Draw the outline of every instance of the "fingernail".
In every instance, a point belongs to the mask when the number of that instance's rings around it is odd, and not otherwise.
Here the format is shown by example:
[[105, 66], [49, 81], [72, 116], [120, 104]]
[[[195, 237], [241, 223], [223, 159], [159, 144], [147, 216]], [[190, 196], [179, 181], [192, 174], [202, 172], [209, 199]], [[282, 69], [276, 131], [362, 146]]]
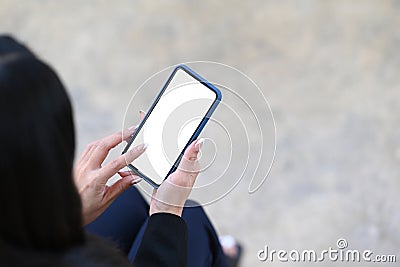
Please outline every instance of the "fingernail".
[[119, 172], [123, 172], [130, 171], [130, 169], [126, 166], [124, 167], [123, 168], [119, 170]]
[[201, 151], [200, 150], [202, 146], [205, 141], [205, 139], [203, 138], [201, 138], [196, 142], [195, 147], [197, 151]]
[[129, 131], [134, 130], [138, 127], [138, 125], [134, 125], [128, 128]]
[[139, 177], [135, 177], [131, 182], [131, 185], [134, 185], [138, 183], [143, 180], [143, 179]]
[[142, 113], [146, 113], [142, 110], [139, 110], [140, 115]]
[[144, 144], [141, 144], [137, 146], [136, 146], [134, 150], [135, 150], [135, 149], [139, 151], [143, 151], [147, 149], [148, 145], [147, 143], [142, 143]]

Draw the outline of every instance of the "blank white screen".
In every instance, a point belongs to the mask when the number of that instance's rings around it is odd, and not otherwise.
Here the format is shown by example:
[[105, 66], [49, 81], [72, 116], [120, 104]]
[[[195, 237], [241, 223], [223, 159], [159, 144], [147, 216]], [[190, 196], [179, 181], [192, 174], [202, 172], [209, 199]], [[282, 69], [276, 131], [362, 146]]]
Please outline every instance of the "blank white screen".
[[130, 149], [142, 143], [148, 143], [147, 151], [131, 164], [156, 183], [161, 184], [184, 148], [199, 125], [216, 98], [216, 93], [204, 85], [183, 70], [179, 68], [151, 113], [130, 147]]

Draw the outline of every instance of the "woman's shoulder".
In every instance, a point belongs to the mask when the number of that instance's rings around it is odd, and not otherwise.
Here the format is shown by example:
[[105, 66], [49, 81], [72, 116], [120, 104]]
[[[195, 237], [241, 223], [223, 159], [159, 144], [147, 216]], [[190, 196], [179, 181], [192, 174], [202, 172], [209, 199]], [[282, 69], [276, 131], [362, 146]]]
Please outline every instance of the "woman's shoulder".
[[120, 250], [116, 248], [114, 244], [108, 243], [93, 236], [89, 236], [86, 242], [83, 246], [77, 247], [63, 254], [62, 260], [63, 266], [67, 267], [71, 266], [82, 267], [93, 267], [124, 266], [133, 266], [127, 261], [127, 256], [123, 254]]
[[133, 266], [127, 261], [127, 256], [122, 254], [116, 247], [95, 237], [89, 236], [84, 244], [63, 252], [54, 253], [54, 252], [25, 251], [13, 249], [9, 247], [5, 249], [2, 248], [0, 254], [0, 266], [9, 267], [51, 267], [55, 266], [66, 267], [109, 267], [114, 266], [118, 267]]

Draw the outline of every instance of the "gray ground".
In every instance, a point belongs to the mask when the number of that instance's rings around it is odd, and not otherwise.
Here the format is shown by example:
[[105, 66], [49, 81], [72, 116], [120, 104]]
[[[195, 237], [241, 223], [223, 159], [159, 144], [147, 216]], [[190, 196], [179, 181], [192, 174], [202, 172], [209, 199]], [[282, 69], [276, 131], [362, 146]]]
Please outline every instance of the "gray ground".
[[[400, 208], [399, 204], [400, 120], [400, 1], [162, 1], [30, 1], [0, 0], [0, 31], [12, 33], [25, 42], [57, 69], [68, 88], [74, 103], [80, 152], [86, 143], [120, 129], [129, 99], [142, 82], [155, 72], [173, 64], [194, 60], [207, 60], [221, 62], [236, 67], [246, 73], [257, 83], [268, 100], [274, 113], [277, 127], [277, 151], [274, 165], [267, 181], [254, 195], [246, 194], [247, 184], [242, 183], [225, 198], [205, 208], [221, 234], [232, 234], [242, 241], [246, 249], [242, 266], [279, 266], [289, 264], [259, 262], [256, 253], [266, 245], [271, 249], [314, 249], [318, 251], [336, 246], [337, 238], [346, 238], [351, 249], [369, 249], [378, 254], [396, 254], [400, 262]], [[142, 103], [150, 103], [154, 95], [150, 93], [142, 99]], [[221, 111], [219, 118], [228, 121], [229, 116]], [[250, 142], [258, 144], [259, 139], [250, 134]], [[296, 266], [308, 266], [308, 263], [292, 263]], [[340, 265], [326, 261], [320, 265]], [[270, 146], [265, 148], [265, 153], [272, 154]], [[235, 163], [231, 170], [240, 173]], [[246, 97], [257, 99], [250, 91]]]

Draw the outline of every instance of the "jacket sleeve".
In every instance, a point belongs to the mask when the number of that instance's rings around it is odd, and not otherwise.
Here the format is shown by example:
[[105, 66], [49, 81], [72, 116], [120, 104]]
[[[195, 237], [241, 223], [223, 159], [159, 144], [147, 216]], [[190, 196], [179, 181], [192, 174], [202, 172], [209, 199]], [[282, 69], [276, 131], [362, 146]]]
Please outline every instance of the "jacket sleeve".
[[135, 258], [134, 265], [138, 267], [167, 266], [180, 267], [187, 266], [188, 259], [187, 242], [188, 244], [187, 229], [185, 221], [181, 217], [167, 213], [155, 213], [150, 218], [137, 254]]

